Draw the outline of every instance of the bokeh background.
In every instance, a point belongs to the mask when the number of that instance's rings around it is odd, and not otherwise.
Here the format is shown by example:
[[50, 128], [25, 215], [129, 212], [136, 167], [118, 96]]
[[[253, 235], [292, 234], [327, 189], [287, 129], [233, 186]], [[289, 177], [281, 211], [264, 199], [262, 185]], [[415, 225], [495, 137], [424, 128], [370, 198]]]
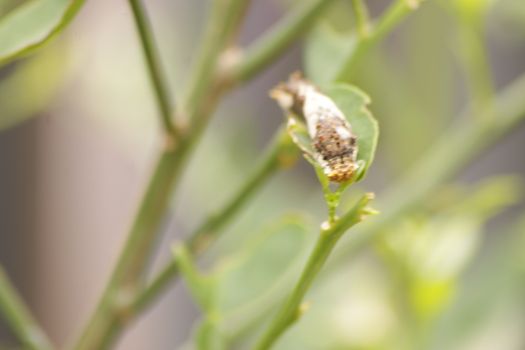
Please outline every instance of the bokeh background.
[[[79, 332], [102, 291], [120, 249], [148, 179], [161, 140], [155, 105], [131, 15], [126, 1], [89, 0], [66, 32], [36, 54], [0, 69], [0, 261], [55, 343], [65, 345]], [[421, 208], [392, 228], [392, 239], [377, 242], [362, 255], [322, 278], [309, 298], [313, 306], [302, 322], [284, 337], [278, 349], [414, 349], [409, 339], [425, 333], [425, 348], [473, 350], [525, 350], [525, 248], [522, 230], [510, 228], [525, 208], [521, 191], [524, 174], [525, 129], [520, 127], [474, 160], [453, 183], [442, 188]], [[469, 88], [463, 67], [462, 44], [457, 16], [444, 1], [429, 0], [364, 59], [353, 81], [373, 98], [370, 108], [382, 127], [377, 159], [361, 188], [379, 193], [399, 179], [469, 103]], [[229, 95], [221, 104], [193, 158], [164, 225], [167, 233], [158, 247], [159, 256], [151, 270], [169, 258], [169, 246], [191, 231], [209, 211], [220, 207], [260, 157], [276, 129], [283, 123], [282, 114], [266, 92], [290, 73], [303, 67], [308, 44], [300, 41], [258, 78]], [[274, 178], [226, 231], [226, 237], [208, 256], [209, 261], [235, 250], [237, 242], [289, 211], [308, 213], [313, 231], [326, 214], [321, 192], [312, 169], [303, 162]], [[208, 1], [181, 1], [147, 0], [147, 4], [175, 98], [180, 95], [204, 24]], [[493, 0], [482, 30], [495, 89], [503, 87], [525, 70], [525, 3], [511, 0]], [[190, 335], [199, 313], [180, 282], [124, 334], [117, 349], [172, 349], [182, 345]], [[288, 11], [292, 3], [276, 0], [253, 0], [239, 40], [243, 46], [250, 43]], [[330, 26], [341, 32], [352, 26], [351, 7], [342, 1], [313, 30]], [[0, 343], [8, 349], [17, 347], [15, 340], [0, 322]], [[367, 0], [373, 16], [380, 14], [390, 1]], [[0, 13], [7, 13], [18, 1], [1, 0]], [[478, 309], [476, 299], [487, 301], [483, 310]]]

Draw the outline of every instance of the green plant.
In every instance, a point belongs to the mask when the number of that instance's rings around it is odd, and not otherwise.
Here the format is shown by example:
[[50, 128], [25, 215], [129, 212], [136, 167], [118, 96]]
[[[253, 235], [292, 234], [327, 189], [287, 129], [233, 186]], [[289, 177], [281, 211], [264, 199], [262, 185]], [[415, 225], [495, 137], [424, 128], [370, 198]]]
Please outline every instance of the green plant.
[[[339, 241], [341, 246], [327, 267], [326, 276], [339, 273], [338, 266], [368, 246], [375, 247], [378, 261], [390, 268], [395, 305], [403, 322], [398, 325], [407, 340], [390, 336], [404, 348], [420, 349], [430, 347], [440, 312], [446, 308], [457, 286], [460, 274], [471, 256], [465, 248], [462, 260], [444, 275], [421, 268], [431, 252], [413, 261], [409, 258], [439, 243], [437, 226], [454, 237], [455, 230], [473, 231], [458, 242], [472, 248], [484, 222], [496, 211], [517, 201], [512, 195], [519, 186], [515, 182], [502, 180], [462, 194], [453, 193], [443, 203], [430, 201], [464, 166], [507, 134], [525, 118], [525, 75], [495, 95], [481, 34], [488, 3], [464, 0], [439, 2], [442, 7], [457, 17], [461, 63], [472, 100], [459, 121], [446, 130], [407, 172], [381, 196], [377, 204], [381, 214], [369, 222], [358, 225], [343, 239], [343, 234], [375, 211], [367, 206], [373, 194], [366, 193], [349, 209], [345, 210], [344, 191], [355, 189], [373, 161], [378, 135], [378, 127], [369, 110], [370, 97], [347, 82], [359, 79], [360, 67], [366, 64], [383, 39], [404, 19], [422, 5], [419, 0], [395, 0], [377, 19], [371, 20], [364, 0], [351, 0], [354, 23], [350, 28], [334, 29], [333, 23], [319, 19], [331, 18], [330, 7], [343, 5], [335, 0], [303, 0], [274, 26], [246, 49], [236, 46], [237, 34], [250, 4], [247, 0], [211, 0], [207, 23], [190, 79], [181, 98], [174, 99], [166, 81], [147, 14], [141, 0], [129, 0], [159, 112], [164, 144], [125, 245], [97, 307], [73, 349], [103, 349], [111, 347], [130, 322], [141, 315], [179, 275], [183, 276], [193, 297], [202, 309], [203, 318], [196, 332], [195, 343], [198, 349], [219, 349], [244, 344], [255, 349], [269, 349], [307, 309], [304, 297]], [[272, 63], [299, 38], [306, 35], [305, 74], [343, 113], [358, 141], [354, 173], [334, 187], [316, 153], [302, 115], [292, 108], [286, 112], [288, 124], [277, 132], [266, 154], [222, 209], [206, 218], [187, 240], [175, 246], [172, 260], [149, 281], [144, 274], [154, 252], [153, 246], [161, 232], [161, 224], [189, 159], [222, 98], [230, 91], [249, 81]], [[207, 273], [199, 272], [195, 260], [218, 238], [226, 227], [275, 173], [294, 164], [301, 152], [312, 165], [318, 177], [328, 209], [327, 220], [321, 227], [318, 239], [301, 272], [307, 231], [312, 227], [299, 217], [288, 218], [255, 236], [254, 241], [236, 253], [229, 263], [218, 263]], [[0, 62], [7, 63], [33, 52], [65, 28], [83, 5], [84, 1], [42, 0], [22, 4], [0, 20]], [[30, 349], [53, 349], [2, 273], [0, 284], [0, 307], [17, 336]], [[242, 293], [236, 290], [256, 270], [264, 266], [270, 254], [282, 265], [266, 267], [264, 278], [247, 286]], [[6, 126], [42, 107], [22, 108], [14, 102]], [[378, 80], [398, 84], [403, 82], [386, 69]], [[418, 101], [395, 97], [399, 101], [415, 109]], [[9, 78], [0, 89], [12, 89], [18, 82]], [[374, 348], [388, 348], [389, 341], [382, 339]], [[377, 75], [385, 62], [373, 62]], [[294, 281], [299, 278], [294, 286], [284, 281], [284, 276]], [[382, 99], [382, 95], [372, 95], [372, 100]], [[480, 202], [491, 203], [485, 207], [477, 207]], [[416, 240], [406, 232], [418, 234]], [[302, 247], [293, 252], [279, 249], [290, 249]], [[412, 242], [424, 242], [412, 248]]]

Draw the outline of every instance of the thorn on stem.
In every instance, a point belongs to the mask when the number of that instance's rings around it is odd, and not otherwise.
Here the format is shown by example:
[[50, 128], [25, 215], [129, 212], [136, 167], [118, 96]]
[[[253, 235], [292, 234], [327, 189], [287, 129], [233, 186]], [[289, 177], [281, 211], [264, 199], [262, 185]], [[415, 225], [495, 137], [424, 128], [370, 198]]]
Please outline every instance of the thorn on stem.
[[297, 310], [297, 314], [296, 318], [298, 319], [302, 317], [310, 308], [311, 304], [310, 302], [302, 302], [299, 306]]
[[322, 233], [329, 231], [332, 225], [331, 224], [329, 221], [324, 221], [321, 225], [321, 229]]
[[416, 10], [419, 6], [421, 4], [422, 0], [406, 0], [406, 4], [408, 8], [412, 10]]
[[133, 305], [134, 296], [136, 295], [135, 288], [129, 287], [123, 287], [117, 290], [114, 294], [112, 300], [112, 309], [115, 319], [122, 325], [126, 324], [133, 318], [132, 303]]

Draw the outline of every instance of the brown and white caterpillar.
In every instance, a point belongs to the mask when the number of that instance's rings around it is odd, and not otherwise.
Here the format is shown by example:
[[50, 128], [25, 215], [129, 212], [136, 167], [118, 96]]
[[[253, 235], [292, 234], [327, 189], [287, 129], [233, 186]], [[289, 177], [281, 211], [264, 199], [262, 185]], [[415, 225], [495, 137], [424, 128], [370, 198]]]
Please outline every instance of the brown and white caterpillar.
[[353, 177], [358, 167], [356, 159], [358, 150], [357, 143], [357, 137], [353, 134], [351, 126], [340, 109], [336, 105], [331, 98], [321, 93], [317, 87], [302, 77], [301, 73], [295, 73], [290, 76], [288, 82], [280, 84], [271, 91], [271, 95], [287, 113], [291, 113], [304, 119], [314, 150], [313, 156], [322, 167], [326, 176], [332, 181], [340, 183], [347, 181]]

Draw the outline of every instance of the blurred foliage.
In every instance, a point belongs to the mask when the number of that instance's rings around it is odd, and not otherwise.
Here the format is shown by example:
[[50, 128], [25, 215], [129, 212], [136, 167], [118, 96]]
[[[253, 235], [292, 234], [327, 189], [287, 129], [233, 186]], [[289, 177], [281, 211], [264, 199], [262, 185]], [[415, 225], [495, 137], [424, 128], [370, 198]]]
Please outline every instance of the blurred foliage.
[[[523, 315], [525, 284], [525, 224], [510, 225], [499, 215], [523, 200], [521, 178], [499, 174], [471, 184], [445, 184], [421, 205], [387, 229], [388, 235], [374, 243], [374, 249], [322, 279], [307, 297], [312, 306], [302, 321], [285, 335], [276, 350], [419, 350], [522, 349], [525, 344], [521, 330], [525, 324]], [[332, 85], [340, 68], [357, 47], [358, 35], [350, 1], [339, 1], [310, 30], [304, 42], [303, 65], [307, 77], [327, 91], [348, 117], [359, 138], [360, 158], [369, 166], [374, 156], [378, 134], [377, 126], [367, 108], [373, 111], [381, 126], [378, 163], [370, 172], [373, 186], [381, 187], [384, 183], [400, 176], [422, 157], [460, 110], [467, 108], [482, 111], [491, 107], [493, 65], [486, 46], [487, 34], [494, 27], [502, 33], [511, 32], [505, 38], [519, 49], [525, 32], [525, 4], [518, 0], [428, 0], [385, 42], [369, 48], [353, 70], [351, 85]], [[232, 344], [242, 347], [252, 341], [294, 282], [314, 237], [311, 223], [325, 219], [320, 187], [313, 184], [310, 178], [296, 172], [280, 175], [254, 202], [244, 207], [219, 243], [205, 257], [206, 269], [195, 265], [185, 248], [176, 248], [174, 253], [190, 291], [204, 313], [195, 330], [198, 346], [206, 349], [211, 342], [225, 349]], [[218, 207], [244, 178], [260, 153], [255, 139], [263, 134], [253, 120], [267, 116], [268, 110], [257, 111], [248, 99], [236, 107], [229, 100], [220, 110], [218, 121], [213, 121], [188, 169], [175, 211], [183, 229], [194, 225], [200, 215]], [[84, 74], [75, 66], [86, 95], [80, 108], [94, 119], [103, 116], [118, 133], [136, 134], [133, 152], [140, 152], [151, 123], [151, 102], [138, 98], [149, 88], [133, 60], [127, 60], [131, 38], [114, 49], [114, 39], [122, 34], [118, 31], [75, 49], [85, 52], [103, 48]], [[36, 55], [4, 67], [0, 83], [0, 131], [47, 110], [68, 81], [68, 56], [60, 42]], [[83, 1], [35, 1], [18, 3], [0, 0], [0, 63], [30, 52], [65, 27]], [[311, 213], [316, 219], [307, 221], [300, 215], [274, 219], [292, 206]], [[304, 128], [295, 130], [304, 149], [311, 148]], [[374, 22], [379, 19], [385, 3], [374, 1]], [[375, 101], [368, 108], [369, 98], [352, 85], [359, 86]], [[172, 69], [183, 72], [184, 59], [178, 58], [180, 66]], [[484, 336], [492, 340], [483, 347]]]
[[23, 3], [0, 18], [0, 64], [4, 64], [9, 61], [26, 54], [32, 51], [46, 42], [53, 36], [58, 33], [70, 22], [82, 5], [85, 0], [37, 0]]
[[61, 90], [69, 73], [67, 63], [68, 62], [63, 45], [53, 45], [34, 57], [19, 63], [16, 67], [6, 74], [0, 82], [0, 130], [6, 129], [37, 115], [46, 109]]
[[[478, 184], [466, 186], [454, 186], [450, 191], [454, 205], [446, 205], [436, 214], [435, 209], [420, 210], [394, 227], [390, 235], [376, 245], [377, 258], [368, 256], [355, 261], [351, 267], [346, 267], [319, 285], [312, 297], [313, 308], [300, 324], [286, 336], [279, 349], [463, 349], [459, 340], [449, 335], [437, 337], [432, 330], [444, 327], [441, 323], [442, 313], [449, 309], [455, 314], [454, 318], [447, 317], [447, 322], [457, 322], [459, 316], [451, 306], [463, 298], [464, 288], [461, 282], [467, 268], [480, 249], [485, 222], [506, 208], [522, 200], [522, 182], [517, 178], [504, 176], [486, 180]], [[490, 285], [489, 289], [495, 292], [501, 290], [491, 283], [501, 280], [501, 276], [487, 279], [486, 274], [483, 283]], [[503, 274], [517, 269], [510, 266], [510, 270], [499, 265], [495, 270]], [[458, 332], [458, 325], [446, 324], [449, 331]], [[496, 263], [500, 258], [492, 257], [487, 265]], [[470, 309], [478, 312], [484, 304], [477, 302], [478, 309]], [[484, 295], [488, 287], [478, 286]], [[474, 320], [464, 321], [473, 326]], [[511, 254], [513, 260], [519, 255]]]
[[197, 271], [183, 247], [175, 247], [175, 258], [178, 262], [190, 290], [203, 310], [204, 318], [197, 331], [198, 344], [223, 344], [224, 348], [216, 345], [216, 349], [227, 348], [226, 344], [232, 336], [238, 336], [257, 325], [258, 321], [271, 310], [282, 297], [284, 291], [288, 289], [298, 266], [304, 256], [308, 227], [300, 216], [287, 216], [257, 233], [250, 235], [250, 239], [235, 253], [224, 258], [209, 273], [203, 274]]

